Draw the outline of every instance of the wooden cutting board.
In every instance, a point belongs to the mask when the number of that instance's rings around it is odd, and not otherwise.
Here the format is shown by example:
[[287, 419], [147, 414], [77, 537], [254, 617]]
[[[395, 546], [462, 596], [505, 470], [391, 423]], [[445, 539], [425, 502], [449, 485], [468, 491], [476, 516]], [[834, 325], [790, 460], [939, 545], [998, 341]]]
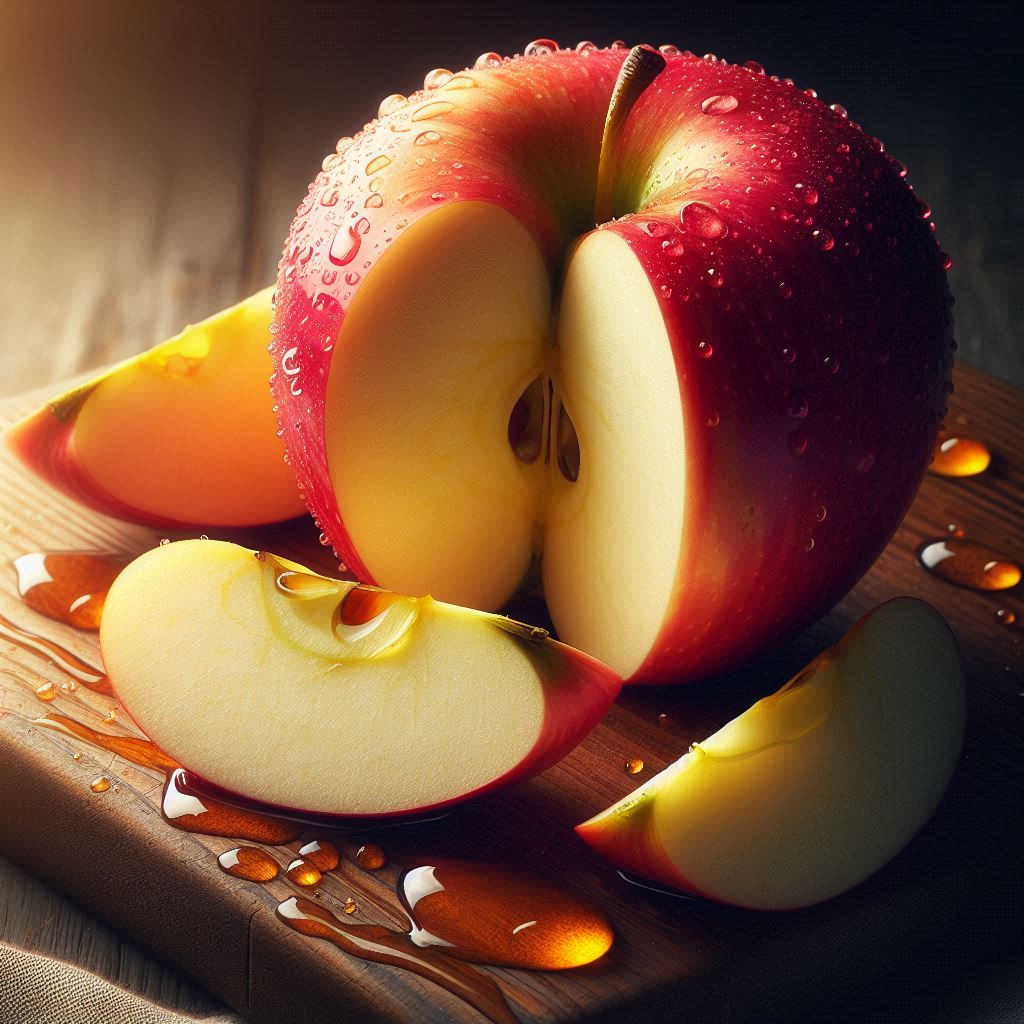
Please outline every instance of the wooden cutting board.
[[[391, 858], [388, 868], [370, 875], [347, 860], [320, 885], [320, 902], [337, 912], [348, 897], [359, 905], [352, 923], [404, 924], [393, 889], [398, 868], [443, 855], [524, 865], [601, 905], [615, 924], [617, 939], [608, 956], [586, 968], [554, 974], [486, 968], [521, 1021], [716, 1021], [834, 1019], [899, 997], [979, 961], [1020, 950], [1024, 939], [1024, 603], [1019, 588], [1000, 594], [961, 590], [930, 577], [915, 559], [922, 541], [945, 536], [949, 523], [1017, 561], [1024, 559], [1024, 394], [980, 372], [961, 368], [947, 424], [987, 442], [995, 453], [992, 467], [981, 477], [957, 481], [928, 476], [905, 524], [871, 571], [835, 611], [809, 631], [733, 677], [695, 688], [628, 691], [586, 743], [545, 775], [429, 824], [353, 836], [382, 843]], [[570, 827], [641, 783], [757, 698], [772, 691], [869, 608], [896, 593], [927, 598], [946, 615], [960, 638], [969, 671], [970, 709], [967, 743], [951, 791], [931, 822], [896, 860], [856, 890], [822, 906], [778, 915], [747, 912], [652, 892], [629, 884], [577, 840]], [[221, 873], [215, 857], [238, 843], [175, 831], [159, 815], [162, 775], [32, 725], [43, 713], [59, 711], [109, 733], [138, 734], [124, 713], [104, 724], [113, 701], [80, 688], [44, 705], [34, 694], [40, 683], [68, 678], [41, 658], [0, 640], [0, 849], [166, 959], [255, 1023], [481, 1020], [467, 1004], [406, 971], [354, 959], [324, 942], [296, 934], [275, 919], [274, 908], [297, 890], [283, 879], [262, 887]], [[36, 550], [99, 549], [135, 554], [154, 545], [161, 534], [96, 515], [40, 484], [5, 454], [0, 459], [0, 559]], [[36, 615], [17, 599], [13, 571], [0, 569], [0, 613], [99, 664], [96, 638]], [[256, 531], [208, 531], [331, 569], [308, 520]], [[0, 405], [0, 422], [9, 422], [47, 396], [36, 394]], [[640, 776], [625, 775], [623, 761], [635, 756], [647, 764]], [[114, 783], [105, 793], [92, 793], [89, 783], [102, 772]], [[1000, 608], [1014, 611], [1018, 623], [1007, 627], [995, 614]], [[299, 843], [271, 851], [285, 864]]]

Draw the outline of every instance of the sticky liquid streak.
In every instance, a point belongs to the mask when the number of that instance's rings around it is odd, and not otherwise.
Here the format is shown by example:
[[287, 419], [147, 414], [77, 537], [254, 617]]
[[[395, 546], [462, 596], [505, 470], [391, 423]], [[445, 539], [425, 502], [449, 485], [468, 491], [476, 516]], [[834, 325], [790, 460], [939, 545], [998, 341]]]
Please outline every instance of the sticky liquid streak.
[[91, 665], [60, 645], [19, 626], [0, 615], [0, 637], [26, 650], [39, 655], [66, 674], [95, 693], [109, 696], [113, 694], [113, 690], [107, 677], [103, 671]]
[[404, 934], [379, 925], [351, 925], [343, 922], [327, 909], [301, 897], [292, 897], [279, 905], [276, 912], [279, 919], [298, 933], [328, 941], [343, 951], [360, 959], [402, 968], [436, 984], [475, 1008], [495, 1024], [519, 1024], [494, 980], [479, 971], [433, 950], [419, 948]]
[[113, 582], [130, 559], [108, 553], [69, 552], [30, 552], [13, 559], [12, 565], [17, 574], [19, 595], [24, 603], [41, 614], [84, 630], [98, 630], [106, 595]]

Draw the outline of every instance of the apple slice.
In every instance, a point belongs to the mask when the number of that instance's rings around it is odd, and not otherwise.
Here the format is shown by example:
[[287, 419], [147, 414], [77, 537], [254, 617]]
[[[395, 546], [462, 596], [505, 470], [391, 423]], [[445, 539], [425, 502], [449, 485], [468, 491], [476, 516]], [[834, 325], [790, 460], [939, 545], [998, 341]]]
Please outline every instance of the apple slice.
[[155, 524], [251, 525], [291, 518], [306, 511], [284, 455], [267, 389], [272, 367], [268, 351], [272, 288], [268, 288], [62, 395], [9, 429], [5, 440], [29, 467], [57, 488], [96, 510], [124, 519]]
[[197, 775], [240, 796], [295, 811], [344, 816], [394, 815], [441, 807], [542, 771], [564, 756], [597, 724], [619, 692], [621, 680], [597, 660], [549, 639], [547, 633], [499, 616], [323, 577], [284, 559], [222, 542], [199, 540], [161, 546], [141, 556], [123, 571], [108, 593], [100, 632], [104, 661], [115, 690], [134, 719], [160, 747]]
[[722, 902], [755, 909], [789, 909], [831, 898], [864, 880], [891, 859], [932, 815], [953, 774], [966, 725], [964, 671], [955, 637], [941, 616], [923, 601], [897, 597], [862, 618], [837, 645], [819, 657], [774, 695], [764, 698], [623, 800], [576, 828], [582, 839], [620, 868]]

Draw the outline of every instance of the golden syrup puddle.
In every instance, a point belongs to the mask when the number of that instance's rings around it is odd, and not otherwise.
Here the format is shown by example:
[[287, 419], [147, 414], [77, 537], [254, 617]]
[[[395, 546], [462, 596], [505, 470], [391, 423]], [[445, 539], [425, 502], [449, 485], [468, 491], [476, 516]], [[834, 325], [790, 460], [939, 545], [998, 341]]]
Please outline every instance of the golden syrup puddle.
[[17, 574], [19, 596], [26, 605], [39, 613], [83, 630], [98, 631], [104, 602], [109, 588], [130, 559], [121, 556], [83, 552], [30, 552], [13, 559], [12, 565]]
[[995, 591], [1008, 589], [1017, 585], [1023, 576], [1020, 566], [997, 552], [982, 545], [952, 534], [948, 538], [927, 542], [917, 553], [923, 567], [934, 576], [953, 585], [981, 591]]

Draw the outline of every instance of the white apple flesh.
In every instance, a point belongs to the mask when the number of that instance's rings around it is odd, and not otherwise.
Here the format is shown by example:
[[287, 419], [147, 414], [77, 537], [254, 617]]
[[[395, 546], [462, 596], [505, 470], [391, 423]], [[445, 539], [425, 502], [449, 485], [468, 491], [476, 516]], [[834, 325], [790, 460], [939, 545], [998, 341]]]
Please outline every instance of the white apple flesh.
[[755, 909], [787, 909], [813, 904], [840, 894], [870, 876], [900, 851], [932, 814], [949, 783], [961, 749], [965, 719], [964, 671], [955, 637], [937, 611], [917, 599], [898, 598], [882, 605], [856, 624], [841, 642], [818, 658], [779, 691], [757, 703], [626, 798], [576, 828], [583, 839], [620, 868], [722, 902]]
[[322, 577], [292, 562], [222, 542], [197, 540], [157, 547], [129, 565], [109, 590], [100, 629], [105, 666], [120, 701], [152, 740], [192, 773], [238, 796], [294, 811], [343, 816], [395, 815], [435, 808], [544, 770], [571, 750], [601, 718], [619, 691], [620, 680], [605, 666], [548, 638], [546, 633], [501, 617]]

